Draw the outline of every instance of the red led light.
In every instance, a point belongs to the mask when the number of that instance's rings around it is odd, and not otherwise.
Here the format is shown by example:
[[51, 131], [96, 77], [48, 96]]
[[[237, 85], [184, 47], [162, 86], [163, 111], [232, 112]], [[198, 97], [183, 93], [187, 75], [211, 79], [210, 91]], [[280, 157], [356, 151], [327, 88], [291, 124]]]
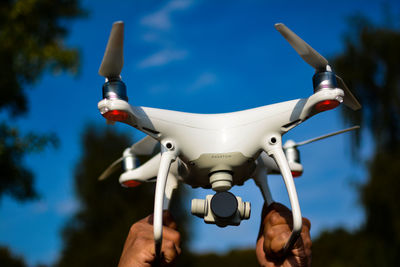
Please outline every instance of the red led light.
[[315, 105], [315, 109], [318, 113], [319, 112], [330, 110], [336, 107], [341, 103], [336, 100], [325, 100], [320, 102]]
[[137, 181], [131, 180], [127, 180], [129, 181], [125, 181], [121, 183], [126, 187], [136, 187], [140, 185], [141, 183]]
[[300, 171], [291, 171], [293, 177], [298, 177], [302, 175], [302, 172]]
[[111, 110], [113, 111], [109, 111], [101, 115], [107, 119], [113, 121], [124, 121], [128, 118], [129, 114], [124, 111], [116, 110]]

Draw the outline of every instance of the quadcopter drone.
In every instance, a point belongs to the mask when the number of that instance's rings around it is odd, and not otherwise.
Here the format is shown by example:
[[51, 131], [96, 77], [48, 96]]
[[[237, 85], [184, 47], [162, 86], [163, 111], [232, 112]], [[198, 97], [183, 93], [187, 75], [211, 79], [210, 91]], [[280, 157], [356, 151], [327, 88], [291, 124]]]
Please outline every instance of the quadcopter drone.
[[[207, 223], [212, 223], [222, 227], [229, 225], [239, 225], [241, 221], [250, 217], [250, 203], [245, 201], [229, 192], [232, 186], [241, 185], [252, 177], [260, 190], [265, 201], [269, 204], [273, 202], [267, 181], [267, 174], [281, 174], [285, 183], [291, 205], [293, 220], [293, 229], [284, 249], [290, 249], [300, 234], [302, 226], [302, 217], [293, 177], [301, 175], [303, 171], [297, 147], [330, 136], [358, 128], [358, 126], [299, 143], [290, 140], [282, 145], [282, 135], [316, 114], [334, 108], [343, 103], [354, 110], [362, 108], [341, 78], [333, 72], [326, 59], [282, 23], [274, 24], [276, 28], [304, 60], [316, 70], [313, 79], [314, 93], [307, 98], [293, 100], [236, 112], [220, 114], [197, 114], [129, 105], [125, 86], [120, 75], [123, 64], [123, 22], [114, 22], [99, 72], [106, 80], [103, 86], [103, 98], [98, 104], [99, 111], [108, 122], [122, 122], [144, 132], [147, 136], [124, 151], [122, 157], [110, 165], [98, 179], [104, 179], [117, 169], [122, 161], [125, 171], [118, 180], [123, 186], [134, 187], [143, 182], [156, 182], [154, 206], [154, 236], [156, 248], [161, 248], [162, 232], [162, 209], [168, 209], [171, 198], [180, 181], [193, 187], [210, 188], [215, 191], [215, 195], [207, 195], [205, 199], [192, 199], [191, 213], [202, 218]], [[135, 155], [154, 155], [157, 151], [161, 151], [140, 167], [135, 165]]]

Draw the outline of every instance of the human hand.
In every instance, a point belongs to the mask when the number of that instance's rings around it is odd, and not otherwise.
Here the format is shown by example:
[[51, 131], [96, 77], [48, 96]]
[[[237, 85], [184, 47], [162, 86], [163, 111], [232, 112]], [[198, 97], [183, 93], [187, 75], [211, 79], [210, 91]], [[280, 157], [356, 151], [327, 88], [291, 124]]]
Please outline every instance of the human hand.
[[[122, 254], [119, 263], [118, 267], [150, 267], [155, 261], [155, 246], [153, 230], [153, 215], [151, 215], [137, 222], [131, 226], [128, 236], [125, 242]], [[171, 266], [177, 257], [181, 253], [180, 242], [180, 233], [176, 230], [177, 226], [168, 210], [163, 212], [163, 235], [161, 253], [161, 266]]]
[[292, 227], [292, 213], [288, 208], [281, 204], [277, 203], [273, 203], [268, 206], [264, 205], [262, 215], [261, 225], [256, 247], [256, 253], [259, 264], [265, 267], [273, 267], [278, 266], [291, 267], [298, 266], [300, 267], [311, 266], [311, 245], [310, 230], [311, 226], [310, 222], [307, 218], [303, 218], [303, 225], [301, 234], [292, 249], [285, 255], [284, 254], [283, 248], [290, 236]]

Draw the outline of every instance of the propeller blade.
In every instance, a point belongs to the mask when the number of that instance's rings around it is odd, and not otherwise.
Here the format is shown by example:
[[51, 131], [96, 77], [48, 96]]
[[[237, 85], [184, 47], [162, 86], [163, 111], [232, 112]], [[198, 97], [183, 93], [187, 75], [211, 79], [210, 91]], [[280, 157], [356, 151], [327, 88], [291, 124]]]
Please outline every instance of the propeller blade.
[[323, 139], [336, 135], [346, 132], [361, 128], [360, 127], [361, 126], [357, 126], [359, 125], [355, 126], [345, 129], [335, 132], [318, 137], [304, 141], [298, 143], [294, 143], [293, 146], [294, 147], [302, 146], [303, 145]]
[[109, 177], [109, 176], [120, 168], [119, 165], [122, 162], [123, 158], [123, 156], [115, 161], [99, 176], [98, 180], [100, 181], [105, 179]]
[[107, 45], [102, 61], [101, 65], [98, 72], [100, 75], [109, 79], [115, 77], [119, 77], [122, 70], [123, 64], [123, 50], [124, 28], [124, 24], [121, 20], [113, 24], [112, 28]]
[[[327, 71], [328, 61], [297, 35], [292, 31], [288, 27], [281, 23], [276, 23], [275, 27], [290, 44], [303, 59], [317, 71]], [[354, 110], [357, 110], [361, 108], [360, 104], [340, 77], [336, 75], [337, 82], [339, 87], [344, 90], [345, 95], [344, 100], [344, 104]]]
[[131, 146], [131, 150], [133, 154], [138, 155], [152, 155], [158, 147], [159, 143], [157, 140], [149, 136], [147, 136], [145, 137], [136, 143]]
[[275, 23], [275, 27], [281, 34], [290, 44], [303, 59], [306, 62], [310, 65], [315, 69], [325, 71], [328, 64], [328, 61], [322, 56], [303, 40], [286, 26], [282, 23]]
[[342, 78], [337, 75], [336, 74], [336, 79], [338, 83], [338, 87], [344, 90], [345, 95], [343, 103], [344, 104], [353, 110], [357, 110], [361, 108], [361, 105], [356, 98], [352, 93], [348, 87], [347, 87]]

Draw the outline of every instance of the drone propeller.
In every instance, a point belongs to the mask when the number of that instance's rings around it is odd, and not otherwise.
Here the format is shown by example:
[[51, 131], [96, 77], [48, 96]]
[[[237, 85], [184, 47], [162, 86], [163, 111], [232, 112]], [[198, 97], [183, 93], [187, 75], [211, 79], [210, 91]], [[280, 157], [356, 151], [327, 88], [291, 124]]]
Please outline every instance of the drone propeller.
[[147, 136], [145, 137], [136, 143], [131, 146], [131, 152], [135, 154], [136, 155], [140, 155], [149, 156], [155, 153], [155, 152], [159, 152], [156, 150], [160, 150], [160, 143], [155, 139], [149, 136]]
[[109, 166], [99, 177], [98, 179], [99, 181], [103, 180], [107, 178], [121, 167], [118, 165], [121, 163], [124, 158], [125, 157], [120, 157], [111, 164]]
[[[323, 139], [336, 135], [350, 131], [355, 130], [360, 128], [360, 126], [356, 125], [358, 126], [355, 126], [338, 131], [321, 136], [304, 141], [296, 143], [290, 140], [289, 140], [285, 143], [284, 148], [297, 147], [307, 144]], [[290, 141], [292, 142], [289, 142]]]
[[122, 70], [123, 64], [123, 50], [124, 28], [124, 24], [121, 20], [113, 24], [112, 28], [107, 45], [99, 71], [98, 73], [102, 76], [108, 79], [114, 78], [118, 78]]
[[[276, 23], [275, 27], [296, 51], [300, 55], [304, 61], [314, 68], [318, 72], [331, 71], [330, 67], [327, 60], [322, 56], [303, 40], [286, 26], [282, 23]], [[344, 104], [354, 110], [357, 110], [361, 108], [360, 104], [340, 77], [336, 75], [338, 86], [345, 92]]]
[[[132, 154], [132, 156], [139, 155], [149, 156], [156, 152], [159, 148], [159, 144], [158, 141], [149, 136], [147, 136], [142, 139], [130, 147], [130, 154]], [[119, 164], [127, 157], [124, 155], [116, 160], [99, 176], [98, 180], [103, 180], [109, 177], [111, 174], [120, 169], [120, 168]]]
[[328, 61], [322, 56], [303, 40], [292, 31], [288, 27], [281, 23], [275, 23], [275, 27], [305, 61], [315, 69], [321, 71], [325, 71], [328, 64]]
[[361, 108], [361, 106], [359, 102], [358, 101], [344, 82], [342, 78], [337, 75], [336, 74], [336, 79], [338, 83], [339, 88], [343, 89], [345, 93], [345, 95], [343, 103], [347, 106], [353, 110], [357, 110]]

